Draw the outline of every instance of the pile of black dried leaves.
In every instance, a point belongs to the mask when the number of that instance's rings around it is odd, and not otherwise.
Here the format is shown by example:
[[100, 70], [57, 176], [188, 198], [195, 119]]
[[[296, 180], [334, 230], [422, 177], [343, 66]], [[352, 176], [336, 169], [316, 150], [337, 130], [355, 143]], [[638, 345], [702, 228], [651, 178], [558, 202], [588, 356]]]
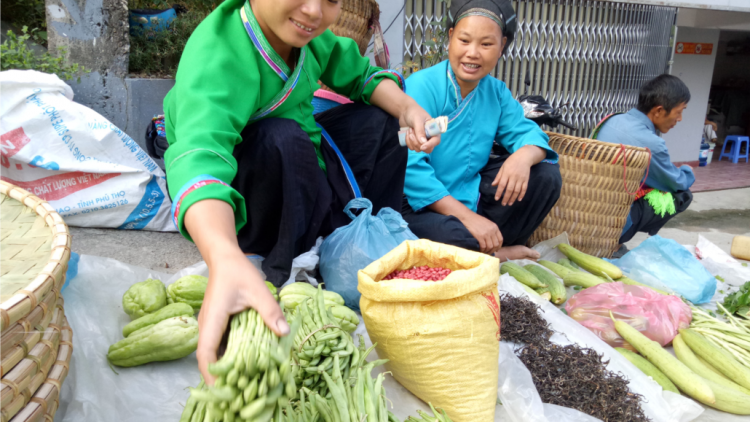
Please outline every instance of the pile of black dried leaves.
[[500, 296], [501, 308], [501, 332], [502, 340], [522, 344], [515, 352], [531, 373], [535, 385], [543, 402], [575, 409], [607, 422], [649, 422], [640, 405], [642, 397], [629, 391], [627, 379], [621, 374], [607, 370], [607, 364], [595, 350], [574, 345], [561, 346], [548, 341], [553, 333], [546, 321], [539, 314], [539, 307], [528, 299], [505, 294]]

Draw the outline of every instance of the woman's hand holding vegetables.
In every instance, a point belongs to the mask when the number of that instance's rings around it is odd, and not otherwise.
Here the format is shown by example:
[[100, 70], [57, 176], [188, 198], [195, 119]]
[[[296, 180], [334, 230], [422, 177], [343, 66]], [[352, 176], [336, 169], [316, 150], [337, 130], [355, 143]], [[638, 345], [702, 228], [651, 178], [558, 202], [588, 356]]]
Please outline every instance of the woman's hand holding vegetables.
[[208, 385], [213, 385], [215, 377], [208, 372], [208, 364], [217, 361], [217, 350], [228, 324], [230, 316], [249, 308], [255, 309], [260, 315], [271, 330], [279, 336], [289, 334], [289, 327], [279, 306], [266, 286], [258, 271], [239, 248], [235, 232], [234, 215], [232, 207], [224, 201], [209, 199], [194, 203], [188, 210], [185, 216], [185, 226], [199, 249], [209, 268], [209, 280], [198, 320], [199, 328], [199, 337], [197, 349], [197, 357], [200, 371]]
[[199, 325], [199, 339], [197, 349], [197, 357], [200, 370], [207, 384], [212, 385], [215, 378], [208, 372], [208, 364], [217, 361], [217, 350], [231, 315], [238, 313], [249, 308], [255, 309], [260, 315], [271, 330], [279, 336], [287, 335], [289, 327], [279, 306], [266, 286], [258, 271], [248, 258], [237, 249], [237, 254], [230, 253], [220, 259], [209, 264], [209, 281], [198, 321]]
[[497, 186], [495, 198], [496, 201], [503, 197], [502, 206], [508, 206], [513, 205], [516, 200], [521, 201], [525, 195], [528, 185], [531, 165], [532, 166], [540, 162], [546, 157], [546, 152], [541, 148], [531, 145], [526, 145], [521, 148], [511, 155], [503, 164], [491, 186]]

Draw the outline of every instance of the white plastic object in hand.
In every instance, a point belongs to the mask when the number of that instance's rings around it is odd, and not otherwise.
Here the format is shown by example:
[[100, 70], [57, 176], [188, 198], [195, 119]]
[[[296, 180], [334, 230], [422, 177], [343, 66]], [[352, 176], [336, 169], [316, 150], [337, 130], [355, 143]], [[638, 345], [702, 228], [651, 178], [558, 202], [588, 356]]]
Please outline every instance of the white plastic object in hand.
[[[431, 138], [438, 135], [446, 132], [448, 125], [448, 116], [440, 116], [433, 119], [428, 120], [425, 124], [425, 132], [427, 139]], [[398, 134], [399, 138], [399, 142], [401, 146], [406, 146], [406, 135], [409, 129], [410, 128], [401, 128]]]

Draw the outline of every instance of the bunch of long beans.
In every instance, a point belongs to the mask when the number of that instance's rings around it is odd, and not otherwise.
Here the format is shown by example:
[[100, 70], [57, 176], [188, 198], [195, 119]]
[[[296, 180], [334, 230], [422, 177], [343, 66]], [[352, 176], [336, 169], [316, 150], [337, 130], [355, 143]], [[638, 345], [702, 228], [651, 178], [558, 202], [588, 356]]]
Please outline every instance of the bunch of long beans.
[[189, 422], [220, 421], [231, 422], [236, 420], [265, 422], [270, 421], [279, 406], [284, 406], [297, 395], [297, 387], [294, 380], [294, 372], [296, 367], [291, 364], [291, 350], [293, 338], [299, 327], [299, 322], [292, 323], [290, 336], [279, 338], [267, 327], [258, 313], [253, 310], [247, 310], [234, 316], [231, 321], [226, 352], [216, 363], [209, 365], [209, 372], [217, 377], [213, 387], [205, 387], [204, 383], [193, 389], [179, 422]]
[[[377, 360], [366, 364], [366, 358], [375, 346], [365, 350], [364, 340], [360, 337], [360, 344], [358, 349], [360, 357], [351, 367], [350, 376], [346, 378], [340, 369], [340, 359], [338, 355], [333, 356], [332, 376], [321, 370], [321, 374], [331, 397], [327, 398], [315, 391], [305, 387], [300, 388], [299, 400], [293, 405], [285, 406], [283, 413], [279, 412], [273, 421], [280, 422], [399, 422], [401, 421], [387, 409], [387, 400], [383, 383], [385, 379], [385, 373], [379, 373], [374, 380], [370, 374], [374, 367], [386, 362], [386, 360]], [[424, 412], [418, 411], [423, 419], [410, 418], [406, 421], [421, 422], [452, 422], [443, 411], [442, 415], [430, 405], [436, 417], [431, 417]]]
[[703, 335], [712, 343], [717, 347], [729, 353], [745, 366], [750, 368], [750, 320], [736, 317], [729, 312], [719, 303], [717, 305], [727, 318], [727, 322], [722, 321], [701, 309], [696, 307], [692, 307], [693, 319], [690, 327]]
[[324, 373], [331, 377], [334, 373], [334, 366], [338, 365], [337, 370], [341, 372], [345, 380], [349, 378], [351, 369], [361, 360], [360, 354], [350, 334], [343, 329], [326, 306], [323, 291], [319, 288], [314, 296], [299, 304], [293, 311], [287, 312], [287, 318], [291, 321], [299, 323], [300, 328], [294, 337], [292, 353], [294, 365], [298, 365], [299, 370], [295, 371], [295, 381], [298, 386], [307, 388], [312, 391], [316, 391], [325, 397], [329, 396], [329, 387], [324, 378]]
[[[237, 421], [272, 422], [400, 422], [388, 409], [384, 386], [385, 373], [381, 373], [374, 380], [370, 374], [373, 368], [388, 361], [378, 360], [367, 363], [366, 358], [377, 345], [367, 348], [362, 337], [357, 348], [351, 336], [337, 325], [334, 318], [326, 308], [322, 291], [286, 314], [292, 326], [290, 335], [280, 339], [266, 327], [260, 316], [252, 309], [234, 316], [231, 322], [226, 352], [216, 363], [209, 365], [209, 372], [218, 377], [213, 387], [207, 387], [203, 381], [193, 390], [179, 422], [232, 422]], [[445, 413], [440, 414], [433, 407], [434, 418], [421, 411], [422, 419], [408, 418], [409, 422], [451, 422]]]
[[443, 409], [436, 410], [431, 403], [429, 405], [434, 415], [435, 416], [429, 416], [427, 413], [420, 410], [417, 411], [421, 418], [412, 417], [412, 415], [403, 422], [452, 422], [452, 421], [445, 412]]

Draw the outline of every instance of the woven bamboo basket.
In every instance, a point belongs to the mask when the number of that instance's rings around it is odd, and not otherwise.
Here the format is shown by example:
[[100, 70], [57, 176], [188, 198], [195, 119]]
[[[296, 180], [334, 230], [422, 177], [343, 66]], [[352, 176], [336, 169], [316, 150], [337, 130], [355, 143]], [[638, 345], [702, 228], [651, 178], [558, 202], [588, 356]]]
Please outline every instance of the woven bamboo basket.
[[2, 354], [0, 389], [1, 414], [2, 422], [10, 421], [21, 422], [52, 421], [57, 408], [62, 383], [67, 375], [72, 354], [72, 332], [65, 317], [61, 292], [70, 255], [70, 234], [60, 215], [46, 202], [24, 190], [0, 180], [0, 349]]
[[330, 26], [331, 31], [338, 36], [351, 38], [356, 42], [362, 55], [364, 55], [372, 35], [372, 23], [379, 20], [380, 12], [378, 4], [375, 0], [344, 0], [342, 6], [341, 11], [335, 23]]
[[547, 132], [550, 139], [549, 146], [559, 154], [559, 164], [563, 182], [560, 198], [542, 223], [532, 235], [528, 245], [533, 245], [567, 232], [571, 245], [584, 252], [596, 256], [609, 258], [620, 247], [618, 242], [634, 199], [634, 194], [638, 189], [650, 160], [650, 153], [644, 148], [620, 145], [555, 133]]
[[[357, 43], [360, 53], [364, 56], [373, 32], [372, 23], [379, 20], [380, 12], [378, 4], [375, 0], [344, 0], [342, 6], [341, 11], [335, 23], [328, 28], [337, 36], [351, 38]], [[335, 92], [320, 81], [318, 81], [321, 88], [331, 92]]]

